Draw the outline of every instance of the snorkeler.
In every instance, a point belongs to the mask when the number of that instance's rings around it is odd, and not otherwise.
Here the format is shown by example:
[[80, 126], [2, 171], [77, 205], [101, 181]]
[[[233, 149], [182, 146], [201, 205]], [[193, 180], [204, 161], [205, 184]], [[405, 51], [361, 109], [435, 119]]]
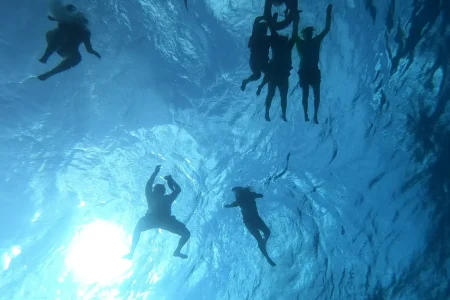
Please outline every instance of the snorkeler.
[[[226, 208], [240, 207], [242, 214], [244, 223], [249, 232], [254, 236], [258, 243], [258, 246], [261, 252], [265, 257], [270, 265], [274, 267], [276, 264], [272, 261], [267, 252], [266, 247], [267, 241], [270, 236], [270, 230], [261, 218], [258, 213], [255, 199], [259, 198], [263, 198], [263, 195], [252, 192], [249, 187], [233, 187], [232, 190], [235, 194], [236, 200], [232, 203], [223, 206]], [[262, 231], [264, 235], [262, 238], [260, 231]]]
[[[298, 0], [265, 0], [264, 12], [264, 16], [269, 24], [267, 24], [275, 30], [280, 30], [285, 28], [291, 24], [295, 19], [298, 15]], [[272, 6], [279, 6], [283, 4], [285, 4], [286, 8], [285, 13], [285, 19], [279, 22], [275, 19], [271, 19], [272, 13]]]
[[264, 17], [260, 16], [255, 18], [253, 26], [252, 35], [249, 39], [248, 46], [251, 52], [250, 57], [249, 63], [253, 74], [246, 79], [242, 80], [241, 90], [244, 91], [246, 86], [249, 82], [258, 80], [261, 76], [261, 72], [266, 73], [267, 71], [269, 60], [270, 38], [267, 34], [267, 24], [264, 20]]
[[280, 35], [270, 27], [271, 35], [270, 42], [272, 50], [272, 58], [269, 64], [269, 70], [263, 81], [258, 87], [257, 96], [267, 81], [268, 85], [268, 91], [265, 104], [266, 108], [265, 113], [265, 118], [267, 121], [271, 121], [269, 112], [277, 86], [280, 93], [282, 113], [282, 119], [286, 121], [287, 98], [289, 86], [289, 81], [290, 71], [292, 68], [292, 57], [291, 53], [294, 46], [298, 31], [299, 15], [298, 11], [293, 22], [293, 29], [292, 36], [289, 40], [287, 36]]
[[172, 191], [172, 194], [165, 195], [165, 186], [162, 184], [157, 184], [153, 187], [154, 181], [160, 169], [160, 165], [158, 165], [148, 181], [145, 190], [148, 206], [148, 210], [145, 216], [139, 220], [134, 230], [130, 252], [124, 258], [132, 259], [135, 250], [140, 238], [142, 232], [152, 229], [162, 229], [176, 234], [181, 236], [177, 247], [173, 254], [173, 256], [186, 259], [188, 256], [180, 252], [182, 248], [187, 242], [190, 237], [190, 232], [186, 227], [186, 226], [171, 215], [171, 206], [181, 191], [180, 187], [170, 175], [163, 178], [167, 181], [169, 187]]
[[46, 33], [47, 47], [43, 56], [39, 60], [40, 62], [45, 64], [51, 55], [56, 51], [63, 59], [63, 60], [60, 64], [50, 71], [38, 76], [38, 79], [43, 81], [54, 75], [70, 69], [80, 63], [82, 58], [78, 49], [81, 43], [85, 45], [87, 52], [94, 55], [100, 59], [101, 58], [100, 54], [93, 49], [90, 41], [91, 33], [87, 27], [88, 21], [82, 13], [76, 11], [76, 7], [71, 4], [64, 6], [69, 16], [68, 20], [59, 20], [52, 16], [47, 17], [51, 20], [58, 22], [58, 28], [50, 31]]
[[318, 66], [321, 43], [324, 38], [330, 30], [331, 23], [332, 3], [327, 8], [326, 26], [324, 30], [318, 35], [314, 37], [313, 36], [314, 27], [307, 27], [302, 30], [303, 39], [297, 36], [296, 42], [297, 50], [301, 59], [300, 68], [298, 72], [299, 76], [299, 84], [303, 91], [303, 97], [302, 101], [304, 112], [304, 117], [306, 122], [309, 122], [308, 111], [308, 107], [309, 87], [313, 87], [314, 97], [314, 123], [318, 124], [318, 113], [320, 101], [320, 93], [321, 73]]

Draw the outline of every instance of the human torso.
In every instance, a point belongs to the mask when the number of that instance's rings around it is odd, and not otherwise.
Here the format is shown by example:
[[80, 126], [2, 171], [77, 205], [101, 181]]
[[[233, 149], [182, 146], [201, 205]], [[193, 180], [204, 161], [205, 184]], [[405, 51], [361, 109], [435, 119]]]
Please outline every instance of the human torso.
[[160, 218], [169, 217], [171, 216], [171, 208], [172, 204], [170, 200], [168, 195], [158, 196], [152, 195], [149, 197], [147, 197], [148, 209], [147, 214]]
[[292, 67], [292, 60], [290, 43], [288, 42], [286, 43], [272, 43], [272, 68], [277, 71], [290, 71]]
[[299, 39], [298, 44], [299, 42], [299, 53], [301, 61], [300, 64], [300, 69], [317, 69], [319, 64], [319, 59], [321, 42], [318, 38], [314, 38], [310, 40], [305, 40]]
[[269, 56], [270, 43], [270, 39], [268, 36], [258, 37], [253, 36], [249, 39], [251, 39], [250, 43], [250, 47], [251, 55], [257, 57], [264, 58]]
[[250, 196], [242, 196], [244, 197], [239, 197], [237, 200], [239, 206], [241, 210], [244, 221], [252, 219], [258, 216], [258, 213], [255, 198]]
[[59, 23], [59, 28], [65, 31], [65, 33], [67, 36], [65, 47], [70, 48], [76, 47], [78, 49], [79, 45], [85, 41], [86, 39], [90, 37], [90, 33], [88, 29], [85, 27], [79, 24], [75, 23]]

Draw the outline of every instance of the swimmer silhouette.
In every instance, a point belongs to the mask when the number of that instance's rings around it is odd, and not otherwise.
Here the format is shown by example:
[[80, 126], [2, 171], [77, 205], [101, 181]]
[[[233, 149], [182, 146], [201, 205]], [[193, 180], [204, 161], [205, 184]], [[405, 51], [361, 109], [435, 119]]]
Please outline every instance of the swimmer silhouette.
[[[266, 106], [265, 117], [266, 121], [271, 121], [270, 116], [270, 108], [277, 87], [280, 93], [282, 113], [282, 119], [286, 121], [287, 98], [288, 94], [290, 70], [292, 69], [292, 57], [291, 53], [294, 46], [297, 35], [298, 29], [299, 16], [298, 11], [293, 22], [293, 29], [292, 36], [290, 39], [286, 36], [279, 35], [277, 32], [270, 27], [271, 31], [270, 43], [272, 50], [272, 58], [269, 64], [269, 70], [258, 88], [257, 94], [259, 94], [266, 81], [268, 84], [268, 90], [265, 105]], [[276, 19], [276, 13], [273, 18]]]
[[[267, 252], [266, 247], [267, 241], [270, 236], [270, 230], [261, 218], [258, 213], [255, 199], [264, 197], [263, 195], [252, 192], [249, 187], [233, 187], [232, 191], [235, 193], [236, 200], [233, 203], [224, 205], [225, 209], [226, 208], [240, 207], [242, 214], [244, 223], [249, 232], [254, 236], [258, 243], [258, 246], [261, 252], [265, 257], [270, 265], [274, 267], [276, 264], [272, 261]], [[262, 238], [260, 231], [262, 231], [264, 235]]]
[[260, 17], [255, 18], [253, 26], [253, 31], [248, 43], [248, 47], [251, 51], [250, 58], [249, 62], [252, 73], [248, 78], [242, 81], [241, 90], [244, 91], [248, 83], [260, 79], [261, 75], [261, 72], [266, 73], [268, 69], [269, 60], [270, 38], [267, 34], [267, 24], [264, 20], [264, 17], [260, 16]]
[[39, 60], [40, 62], [45, 64], [51, 55], [56, 52], [64, 59], [60, 64], [50, 71], [37, 76], [39, 80], [44, 81], [54, 75], [70, 69], [80, 63], [82, 58], [78, 49], [80, 44], [84, 42], [87, 52], [94, 55], [100, 59], [100, 54], [93, 49], [90, 40], [91, 34], [87, 27], [88, 21], [82, 13], [76, 11], [76, 6], [69, 4], [65, 6], [65, 8], [71, 17], [63, 21], [59, 21], [55, 17], [49, 16], [47, 17], [52, 21], [57, 21], [59, 27], [46, 33], [47, 47], [44, 54]]
[[308, 112], [308, 107], [309, 87], [313, 87], [314, 97], [314, 123], [318, 124], [318, 113], [320, 101], [320, 93], [321, 73], [318, 66], [321, 43], [330, 30], [331, 23], [332, 3], [327, 8], [326, 26], [324, 30], [318, 35], [314, 37], [313, 36], [314, 27], [307, 27], [302, 30], [303, 39], [297, 36], [296, 42], [297, 50], [301, 60], [299, 71], [298, 71], [300, 87], [302, 88], [303, 94], [302, 100], [304, 112], [304, 117], [306, 122], [309, 121]]
[[177, 247], [173, 254], [173, 256], [185, 259], [188, 256], [180, 252], [182, 248], [187, 242], [190, 237], [190, 232], [186, 227], [186, 226], [171, 215], [171, 207], [176, 198], [181, 192], [181, 188], [170, 175], [164, 177], [167, 182], [169, 187], [172, 191], [172, 193], [167, 195], [165, 193], [165, 186], [162, 184], [157, 184], [153, 187], [155, 179], [160, 170], [160, 165], [158, 165], [148, 181], [145, 190], [148, 206], [148, 210], [145, 216], [139, 220], [134, 230], [130, 252], [124, 257], [128, 259], [132, 259], [134, 253], [142, 232], [152, 229], [162, 229], [181, 236]]

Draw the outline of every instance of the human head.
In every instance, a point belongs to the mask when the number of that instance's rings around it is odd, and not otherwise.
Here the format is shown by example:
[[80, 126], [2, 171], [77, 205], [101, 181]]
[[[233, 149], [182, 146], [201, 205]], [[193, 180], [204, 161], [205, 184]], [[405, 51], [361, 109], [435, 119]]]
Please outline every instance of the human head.
[[165, 186], [162, 184], [156, 184], [154, 187], [153, 192], [158, 195], [164, 195], [165, 193]]
[[309, 27], [305, 27], [302, 31], [302, 34], [303, 38], [307, 40], [312, 39], [313, 35], [314, 27], [310, 26]]
[[241, 187], [237, 186], [239, 187], [234, 187], [232, 188], [232, 192], [234, 192], [236, 196], [238, 196], [242, 195], [246, 192], [250, 192], [250, 188], [248, 187]]
[[256, 29], [255, 27], [257, 34], [258, 35], [266, 35], [267, 33], [267, 31], [268, 27], [266, 22], [260, 22], [256, 24]]

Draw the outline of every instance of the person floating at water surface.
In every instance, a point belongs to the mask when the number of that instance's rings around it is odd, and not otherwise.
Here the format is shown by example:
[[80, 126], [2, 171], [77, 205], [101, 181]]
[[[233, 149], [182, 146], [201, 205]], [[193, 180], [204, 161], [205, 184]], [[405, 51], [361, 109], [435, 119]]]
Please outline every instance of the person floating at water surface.
[[[277, 87], [280, 93], [282, 114], [282, 119], [287, 122], [286, 114], [290, 72], [292, 68], [292, 57], [291, 53], [294, 46], [298, 31], [299, 15], [299, 11], [297, 11], [293, 23], [292, 37], [290, 39], [286, 36], [280, 35], [270, 27], [271, 31], [271, 35], [270, 42], [272, 50], [272, 58], [269, 64], [269, 70], [262, 82], [259, 86], [256, 94], [259, 95], [262, 88], [267, 81], [268, 85], [268, 90], [265, 105], [266, 108], [265, 113], [265, 117], [266, 121], [271, 121], [270, 116], [270, 108]], [[277, 18], [277, 14], [274, 14], [273, 20]]]
[[44, 81], [54, 75], [70, 69], [80, 63], [82, 58], [78, 49], [81, 43], [85, 45], [87, 52], [94, 55], [100, 59], [101, 58], [100, 54], [93, 49], [90, 41], [91, 33], [87, 27], [88, 21], [82, 13], [77, 11], [76, 6], [69, 4], [64, 6], [66, 18], [58, 20], [58, 16], [48, 16], [49, 20], [58, 22], [58, 28], [57, 28], [46, 33], [47, 46], [44, 54], [39, 60], [40, 62], [45, 64], [52, 54], [56, 51], [63, 59], [63, 61], [53, 69], [38, 76], [39, 80]]
[[331, 23], [332, 3], [327, 8], [326, 25], [324, 30], [318, 35], [314, 37], [313, 36], [314, 27], [311, 26], [303, 28], [302, 33], [303, 39], [299, 37], [296, 38], [296, 42], [297, 50], [301, 60], [298, 73], [300, 86], [303, 92], [302, 101], [304, 112], [304, 117], [306, 122], [309, 121], [308, 110], [309, 87], [312, 87], [314, 94], [314, 116], [313, 120], [315, 124], [318, 124], [318, 113], [320, 101], [320, 93], [321, 73], [318, 65], [319, 63], [319, 58], [321, 43], [330, 30]]
[[[259, 249], [266, 259], [270, 265], [274, 267], [276, 265], [269, 256], [267, 252], [266, 246], [268, 239], [270, 236], [270, 230], [261, 218], [258, 213], [255, 199], [264, 197], [263, 195], [251, 191], [249, 187], [233, 187], [232, 190], [235, 194], [236, 199], [233, 203], [224, 205], [225, 208], [231, 208], [240, 206], [241, 210], [244, 224], [248, 230], [254, 237], [257, 241]], [[262, 238], [260, 231], [262, 231], [264, 235]]]
[[186, 226], [171, 215], [171, 207], [176, 198], [181, 192], [181, 188], [170, 175], [164, 177], [167, 182], [169, 187], [172, 191], [172, 193], [167, 195], [165, 193], [165, 186], [162, 184], [157, 184], [153, 187], [155, 179], [160, 170], [160, 165], [158, 165], [148, 181], [145, 190], [148, 207], [146, 215], [139, 220], [134, 230], [130, 252], [124, 257], [131, 260], [133, 256], [142, 232], [152, 229], [162, 229], [176, 234], [181, 236], [177, 247], [173, 253], [173, 256], [185, 259], [189, 256], [181, 253], [181, 250], [190, 237], [190, 232], [186, 227]]
[[244, 91], [246, 86], [249, 82], [255, 81], [261, 78], [261, 73], [266, 73], [268, 69], [269, 60], [270, 38], [267, 34], [267, 30], [268, 28], [263, 16], [258, 16], [254, 21], [252, 33], [248, 43], [248, 47], [251, 51], [250, 58], [249, 62], [252, 73], [248, 78], [243, 80], [241, 86], [241, 90]]

